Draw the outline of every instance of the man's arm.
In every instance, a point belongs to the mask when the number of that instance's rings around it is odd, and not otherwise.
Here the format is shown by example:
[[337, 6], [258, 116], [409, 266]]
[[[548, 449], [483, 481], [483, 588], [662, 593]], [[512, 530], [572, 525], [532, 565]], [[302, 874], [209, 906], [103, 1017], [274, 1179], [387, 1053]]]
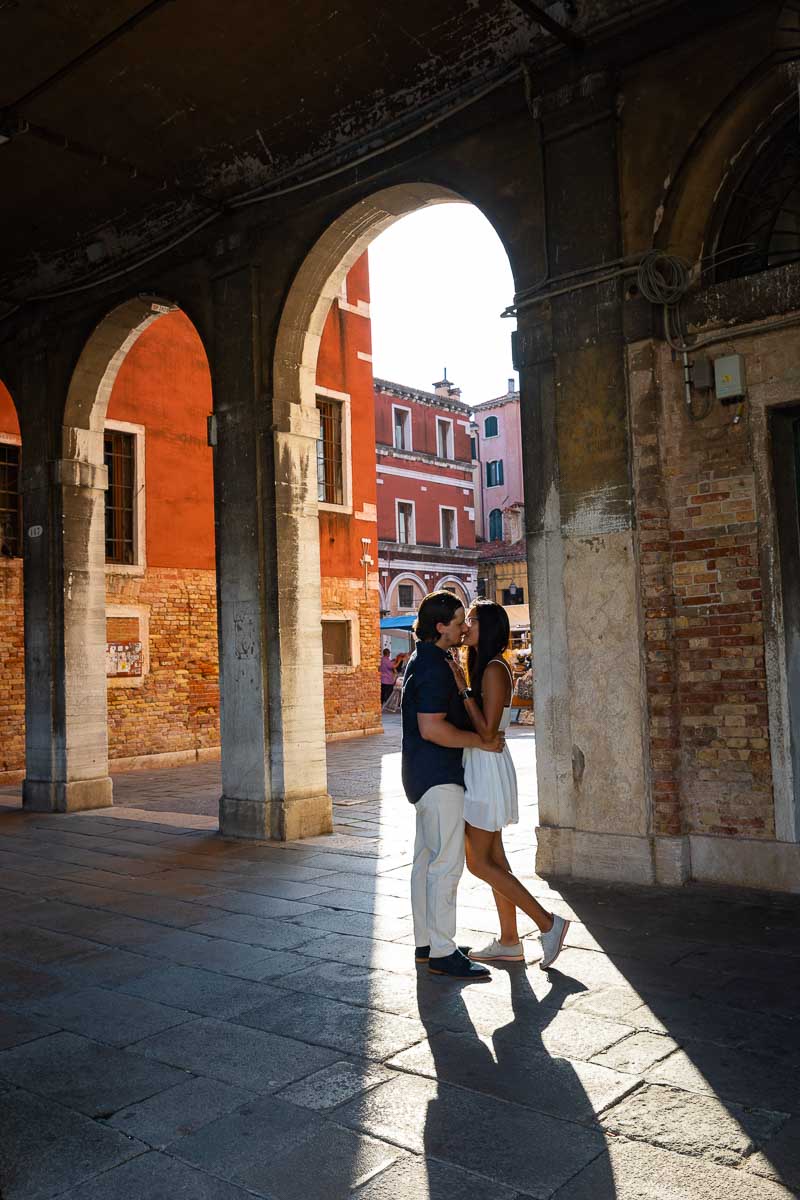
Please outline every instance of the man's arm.
[[483, 741], [478, 733], [459, 729], [448, 721], [446, 713], [418, 713], [417, 718], [420, 735], [426, 740], [447, 748], [473, 748], [501, 752], [505, 741], [503, 733], [497, 732], [487, 741]]

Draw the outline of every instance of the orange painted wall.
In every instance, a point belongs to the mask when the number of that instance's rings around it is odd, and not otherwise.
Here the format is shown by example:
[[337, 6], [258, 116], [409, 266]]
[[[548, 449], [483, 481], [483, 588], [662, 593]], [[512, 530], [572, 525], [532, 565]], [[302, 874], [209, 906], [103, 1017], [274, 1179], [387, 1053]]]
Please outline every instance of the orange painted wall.
[[107, 415], [111, 419], [145, 425], [146, 514], [147, 518], [147, 566], [178, 567], [213, 570], [215, 565], [212, 452], [207, 444], [206, 417], [212, 410], [211, 384], [208, 365], [200, 338], [186, 315], [175, 311], [152, 324], [133, 346], [122, 365], [114, 385]]
[[[344, 309], [334, 300], [322, 334], [317, 366], [317, 384], [338, 391], [349, 393], [351, 400], [351, 439], [353, 494], [353, 514], [363, 512], [366, 505], [376, 506], [375, 437], [372, 364], [370, 360], [357, 357], [360, 352], [371, 357], [371, 328], [367, 309], [361, 314]], [[372, 556], [377, 564], [376, 525], [344, 514], [320, 512], [320, 552], [322, 576], [363, 578], [361, 537], [372, 538]], [[369, 304], [368, 256], [366, 252], [356, 263], [347, 276], [347, 304], [355, 307]]]
[[4, 384], [0, 380], [0, 433], [10, 434], [19, 437], [20, 433], [16, 410], [10, 394]]

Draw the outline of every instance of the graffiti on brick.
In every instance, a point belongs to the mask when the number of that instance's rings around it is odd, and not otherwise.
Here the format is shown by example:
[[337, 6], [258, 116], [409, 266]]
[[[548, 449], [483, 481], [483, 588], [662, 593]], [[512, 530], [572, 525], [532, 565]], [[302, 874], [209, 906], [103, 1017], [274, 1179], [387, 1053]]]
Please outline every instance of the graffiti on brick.
[[106, 644], [106, 677], [135, 676], [141, 676], [143, 672], [142, 642], [110, 642]]

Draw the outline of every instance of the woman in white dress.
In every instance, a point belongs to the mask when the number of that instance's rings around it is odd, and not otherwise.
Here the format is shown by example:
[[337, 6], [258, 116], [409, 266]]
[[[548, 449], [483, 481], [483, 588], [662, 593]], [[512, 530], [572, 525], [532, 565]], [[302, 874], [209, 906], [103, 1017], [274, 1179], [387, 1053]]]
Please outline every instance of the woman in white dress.
[[[517, 926], [517, 908], [532, 918], [540, 930], [542, 946], [541, 968], [545, 969], [553, 964], [563, 945], [569, 922], [545, 910], [512, 873], [502, 843], [502, 828], [519, 820], [516, 773], [508, 746], [499, 754], [471, 748], [464, 750], [466, 864], [471, 873], [491, 885], [500, 923], [500, 936], [469, 956], [476, 961], [524, 961], [525, 957]], [[468, 649], [468, 683], [458, 661], [450, 663], [474, 729], [486, 741], [509, 726], [513, 683], [510, 669], [502, 656], [509, 644], [510, 630], [506, 609], [492, 601], [478, 601], [469, 612], [464, 644]]]

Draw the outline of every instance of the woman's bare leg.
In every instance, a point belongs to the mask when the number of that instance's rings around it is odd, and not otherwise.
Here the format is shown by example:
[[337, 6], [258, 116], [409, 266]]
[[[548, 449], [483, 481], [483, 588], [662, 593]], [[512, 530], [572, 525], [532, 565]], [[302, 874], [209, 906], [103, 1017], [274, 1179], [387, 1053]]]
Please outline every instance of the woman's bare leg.
[[[493, 888], [493, 897], [498, 913], [500, 928], [500, 935], [499, 940], [502, 946], [515, 946], [520, 940], [517, 923], [517, 909], [515, 904], [503, 896]], [[495, 865], [508, 874], [512, 873], [505, 854], [501, 831], [496, 831], [493, 835], [490, 852], [490, 856]]]
[[[468, 869], [472, 874], [488, 883], [499, 896], [524, 912], [533, 920], [542, 932], [549, 932], [553, 924], [552, 914], [548, 913], [509, 870], [507, 862], [505, 867], [499, 866], [491, 854], [495, 832], [482, 830], [465, 823], [466, 859]], [[498, 913], [503, 920], [498, 904]]]

